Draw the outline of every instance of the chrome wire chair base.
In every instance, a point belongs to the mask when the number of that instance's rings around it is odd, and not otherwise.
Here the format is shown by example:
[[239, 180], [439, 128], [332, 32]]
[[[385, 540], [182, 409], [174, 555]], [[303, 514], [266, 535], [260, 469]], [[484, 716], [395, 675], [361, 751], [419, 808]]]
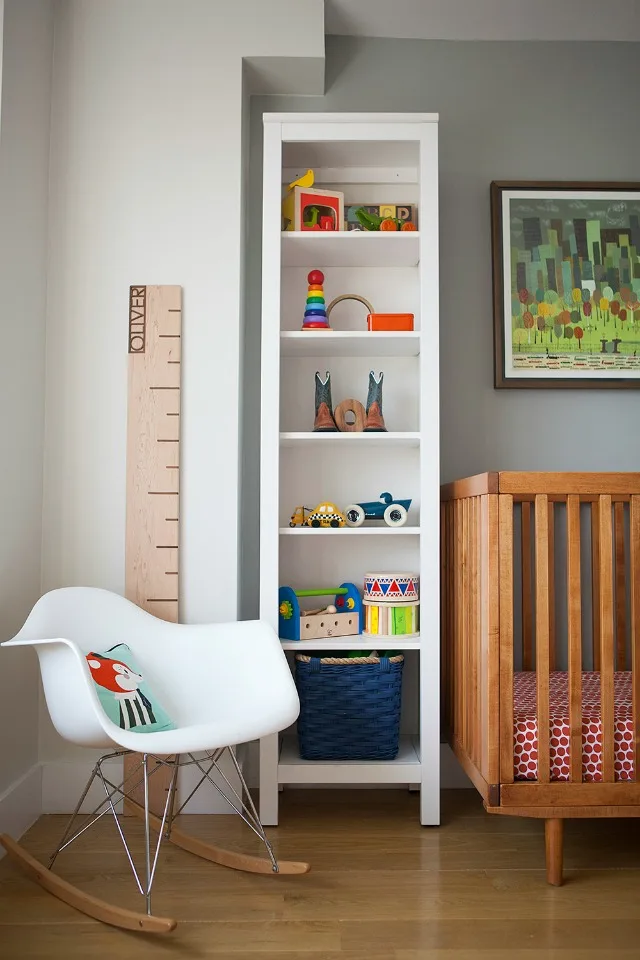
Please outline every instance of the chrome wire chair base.
[[[47, 891], [83, 913], [119, 928], [152, 933], [167, 933], [176, 928], [176, 920], [151, 914], [151, 895], [160, 850], [163, 840], [204, 859], [233, 869], [271, 876], [302, 874], [309, 872], [309, 863], [277, 860], [257, 813], [233, 749], [228, 747], [197, 757], [191, 754], [167, 759], [146, 754], [118, 785], [113, 783], [105, 770], [106, 761], [124, 758], [130, 751], [118, 751], [107, 754], [99, 759], [47, 867], [35, 860], [22, 846], [6, 835], [0, 835], [0, 842], [11, 859], [29, 876]], [[112, 814], [139, 892], [145, 899], [145, 912], [131, 911], [89, 895], [66, 881], [51, 869], [60, 854], [106, 814]], [[177, 827], [174, 821], [205, 781], [210, 783], [233, 811], [239, 815], [266, 847], [268, 859], [218, 847], [191, 836]], [[125, 800], [128, 811], [144, 823], [144, 862], [142, 867], [136, 862], [126, 837], [118, 807]], [[171, 768], [170, 784], [161, 817], [156, 815], [149, 809], [149, 781], [156, 771], [167, 766]], [[200, 772], [200, 779], [187, 798], [176, 808], [178, 770], [186, 766], [193, 766]], [[79, 811], [96, 779], [102, 786], [105, 797], [89, 815]], [[241, 790], [236, 789], [220, 763], [228, 753]], [[144, 804], [139, 804], [133, 797], [133, 792], [143, 785]], [[157, 836], [152, 842], [152, 830]]]
[[[119, 751], [106, 754], [97, 761], [79, 801], [49, 862], [49, 870], [53, 867], [58, 855], [105, 815], [111, 813], [140, 894], [145, 897], [147, 914], [151, 916], [151, 894], [162, 840], [171, 840], [174, 822], [205, 781], [210, 783], [229, 806], [265, 844], [273, 874], [280, 872], [277, 860], [260, 820], [233, 749], [228, 747], [197, 757], [191, 754], [167, 759], [147, 754], [142, 755], [139, 763], [120, 784], [114, 784], [105, 771], [104, 763], [122, 758], [130, 751]], [[144, 822], [144, 865], [137, 866], [123, 828], [122, 815], [118, 813], [117, 806], [126, 799]], [[172, 772], [166, 800], [161, 817], [154, 817], [149, 808], [149, 780], [161, 767], [170, 767]], [[180, 806], [176, 809], [177, 780], [179, 768], [188, 766], [196, 767], [202, 776]], [[80, 810], [95, 780], [102, 784], [105, 797], [90, 814], [80, 814]], [[240, 793], [234, 786], [221, 765], [225, 754], [229, 756], [240, 783]], [[144, 809], [134, 802], [130, 797], [141, 784], [144, 788]], [[151, 832], [153, 826], [157, 831], [157, 838], [152, 843]], [[215, 771], [220, 781], [211, 775]]]

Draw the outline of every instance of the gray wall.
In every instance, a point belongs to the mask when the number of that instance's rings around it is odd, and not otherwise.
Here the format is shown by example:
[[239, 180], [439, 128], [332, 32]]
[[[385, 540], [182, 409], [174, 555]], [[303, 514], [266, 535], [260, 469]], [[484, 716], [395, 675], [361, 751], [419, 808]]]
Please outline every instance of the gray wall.
[[245, 367], [245, 456], [256, 468], [246, 470], [243, 497], [243, 615], [254, 615], [257, 608], [257, 563], [255, 537], [258, 512], [259, 402], [261, 114], [266, 111], [432, 111], [440, 113], [441, 391], [441, 474], [443, 481], [491, 469], [536, 470], [640, 470], [640, 392], [616, 391], [493, 390], [493, 355], [489, 183], [495, 179], [531, 179], [640, 180], [640, 141], [636, 101], [640, 78], [640, 51], [637, 43], [446, 42], [329, 37], [327, 45], [327, 94], [324, 98], [254, 97], [252, 109], [250, 208], [254, 214], [249, 235]]
[[[0, 476], [0, 642], [8, 639], [19, 629], [40, 592], [40, 570], [42, 525], [47, 209], [53, 14], [51, 0], [5, 0], [4, 21], [0, 145], [0, 321], [3, 348], [0, 352], [0, 408], [3, 414], [2, 469]], [[38, 761], [38, 667], [33, 650], [0, 650], [0, 794]], [[25, 808], [21, 831], [27, 828], [31, 810]], [[4, 824], [4, 829], [15, 831], [18, 821]]]

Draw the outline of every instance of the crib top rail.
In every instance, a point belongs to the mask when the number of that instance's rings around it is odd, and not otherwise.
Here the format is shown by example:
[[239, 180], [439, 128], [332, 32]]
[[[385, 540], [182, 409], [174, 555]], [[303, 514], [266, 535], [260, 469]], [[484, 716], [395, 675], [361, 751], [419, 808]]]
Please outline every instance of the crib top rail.
[[603, 495], [610, 495], [613, 501], [627, 501], [631, 495], [640, 495], [640, 472], [540, 472], [518, 471], [491, 471], [441, 485], [441, 501], [447, 501], [492, 494], [511, 494], [515, 501], [526, 501], [534, 499], [536, 495], [545, 494], [553, 501], [564, 501], [568, 495], [578, 495], [585, 502]]

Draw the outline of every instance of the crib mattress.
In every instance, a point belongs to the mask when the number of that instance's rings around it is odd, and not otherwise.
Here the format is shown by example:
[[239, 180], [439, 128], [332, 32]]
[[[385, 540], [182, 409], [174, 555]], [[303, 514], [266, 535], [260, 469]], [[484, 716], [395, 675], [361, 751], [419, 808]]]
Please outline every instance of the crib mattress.
[[[537, 780], [538, 739], [536, 699], [536, 672], [521, 672], [514, 674], [514, 776], [516, 780]], [[583, 781], [588, 782], [602, 781], [602, 728], [600, 712], [600, 673], [584, 672], [582, 676], [582, 759]], [[551, 780], [567, 782], [570, 778], [570, 732], [568, 698], [568, 676], [566, 672], [553, 672], [550, 676], [550, 748]], [[615, 706], [615, 780], [634, 780], [632, 701], [631, 672], [616, 672], [614, 676]]]

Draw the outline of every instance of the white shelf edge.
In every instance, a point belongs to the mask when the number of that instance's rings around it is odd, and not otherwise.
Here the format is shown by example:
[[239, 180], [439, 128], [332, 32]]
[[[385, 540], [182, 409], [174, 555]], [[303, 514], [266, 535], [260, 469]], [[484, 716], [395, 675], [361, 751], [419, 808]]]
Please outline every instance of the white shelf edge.
[[281, 232], [281, 237], [294, 240], [300, 238], [310, 239], [314, 242], [319, 239], [345, 241], [349, 239], [353, 242], [397, 242], [408, 242], [412, 239], [419, 240], [420, 236], [420, 230], [397, 231], [343, 230], [286, 230]]
[[418, 431], [398, 432], [318, 432], [309, 431], [305, 432], [280, 432], [280, 443], [327, 443], [331, 442], [344, 443], [371, 443], [376, 442], [380, 443], [397, 444], [405, 443], [414, 446], [419, 445], [421, 435]]
[[[419, 183], [418, 168], [413, 165], [407, 164], [403, 166], [397, 165], [391, 165], [372, 167], [336, 167], [322, 166], [314, 168], [316, 185], [342, 184], [356, 183], [361, 184], [393, 184], [398, 183], [415, 185]], [[300, 167], [287, 167], [282, 170], [281, 180], [283, 185], [287, 185], [302, 176], [306, 172]]]
[[280, 641], [283, 649], [298, 652], [318, 650], [322, 651], [327, 650], [357, 650], [366, 649], [417, 650], [421, 648], [420, 634], [407, 635], [402, 637], [394, 636], [380, 636], [374, 637], [364, 634], [353, 636], [328, 638], [316, 640], [304, 640], [296, 641], [284, 640]]
[[382, 112], [315, 112], [307, 113], [303, 112], [287, 113], [269, 112], [263, 114], [263, 123], [311, 123], [315, 124], [328, 123], [364, 123], [369, 124], [382, 123], [386, 124], [431, 123], [438, 123], [439, 114], [434, 112], [408, 112], [404, 113]]
[[372, 341], [370, 342], [389, 340], [389, 339], [416, 340], [420, 338], [420, 330], [406, 331], [374, 331], [364, 330], [354, 331], [330, 329], [326, 331], [300, 330], [290, 331], [281, 331], [280, 335], [283, 340], [315, 341], [320, 342], [334, 338], [339, 340]]
[[351, 528], [321, 528], [299, 527], [294, 528], [286, 527], [279, 528], [279, 535], [284, 536], [360, 536], [364, 535], [373, 536], [419, 536], [420, 528], [416, 526], [408, 526], [393, 528], [385, 526], [380, 528], [367, 527]]
[[321, 356], [376, 357], [411, 359], [419, 357], [421, 350], [421, 338], [420, 331], [371, 331], [365, 330], [349, 331], [332, 329], [324, 331], [304, 331], [299, 329], [294, 331], [281, 331], [280, 336], [281, 357], [288, 359], [315, 358]]
[[296, 736], [288, 736], [283, 738], [278, 766], [278, 782], [285, 784], [320, 783], [348, 784], [361, 783], [415, 783], [421, 779], [421, 768], [419, 747], [414, 736], [401, 736], [399, 754], [395, 760], [385, 761], [309, 761], [300, 759]]

